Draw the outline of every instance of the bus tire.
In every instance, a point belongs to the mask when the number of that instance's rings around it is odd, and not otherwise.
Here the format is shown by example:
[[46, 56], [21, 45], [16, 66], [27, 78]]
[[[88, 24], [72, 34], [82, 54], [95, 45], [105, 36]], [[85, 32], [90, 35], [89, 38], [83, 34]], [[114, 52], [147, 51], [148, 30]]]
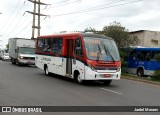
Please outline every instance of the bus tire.
[[109, 86], [111, 84], [112, 80], [105, 80], [103, 81], [104, 85]]
[[144, 70], [142, 68], [138, 68], [137, 72], [137, 76], [142, 77], [144, 76]]
[[49, 76], [50, 75], [50, 71], [49, 73], [48, 68], [46, 64], [44, 67], [45, 75]]
[[75, 71], [74, 74], [74, 78], [77, 83], [82, 84], [83, 84], [83, 80], [81, 79], [80, 74], [78, 71]]

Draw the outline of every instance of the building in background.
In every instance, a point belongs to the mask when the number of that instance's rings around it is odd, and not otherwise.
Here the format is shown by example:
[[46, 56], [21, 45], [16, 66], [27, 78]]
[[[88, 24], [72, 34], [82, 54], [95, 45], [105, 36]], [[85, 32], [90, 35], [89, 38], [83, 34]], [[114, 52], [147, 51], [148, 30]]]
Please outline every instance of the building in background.
[[130, 32], [130, 34], [132, 37], [136, 37], [140, 40], [139, 43], [138, 45], [137, 43], [137, 46], [148, 47], [160, 47], [160, 31], [156, 31], [142, 30], [138, 30], [140, 31], [136, 31]]

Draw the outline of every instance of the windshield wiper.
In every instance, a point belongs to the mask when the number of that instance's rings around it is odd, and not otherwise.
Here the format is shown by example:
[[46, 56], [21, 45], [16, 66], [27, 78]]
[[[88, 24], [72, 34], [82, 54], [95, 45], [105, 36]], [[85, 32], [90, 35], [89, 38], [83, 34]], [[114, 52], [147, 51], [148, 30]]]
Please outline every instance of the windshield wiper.
[[107, 55], [108, 53], [114, 62], [115, 60], [113, 56], [106, 48], [104, 44], [103, 45], [104, 49]]
[[99, 52], [97, 52], [97, 59], [98, 61], [100, 57], [100, 53], [102, 55], [101, 49], [99, 45], [100, 44], [97, 44]]

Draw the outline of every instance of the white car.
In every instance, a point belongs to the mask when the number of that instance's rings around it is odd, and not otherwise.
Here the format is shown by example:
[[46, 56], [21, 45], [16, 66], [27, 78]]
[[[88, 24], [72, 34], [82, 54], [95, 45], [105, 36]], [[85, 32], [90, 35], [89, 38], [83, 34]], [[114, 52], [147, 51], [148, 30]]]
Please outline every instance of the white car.
[[3, 53], [1, 57], [3, 61], [8, 60], [10, 60], [9, 53]]

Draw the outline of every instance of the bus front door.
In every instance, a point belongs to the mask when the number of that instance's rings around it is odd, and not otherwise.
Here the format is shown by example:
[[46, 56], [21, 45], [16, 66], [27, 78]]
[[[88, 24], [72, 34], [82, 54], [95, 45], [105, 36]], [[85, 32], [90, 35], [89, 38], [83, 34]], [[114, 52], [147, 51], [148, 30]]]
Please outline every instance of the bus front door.
[[72, 39], [67, 39], [66, 42], [66, 50], [67, 54], [66, 63], [66, 75], [70, 77], [71, 77], [72, 73], [72, 64], [73, 50], [73, 43], [74, 43]]

